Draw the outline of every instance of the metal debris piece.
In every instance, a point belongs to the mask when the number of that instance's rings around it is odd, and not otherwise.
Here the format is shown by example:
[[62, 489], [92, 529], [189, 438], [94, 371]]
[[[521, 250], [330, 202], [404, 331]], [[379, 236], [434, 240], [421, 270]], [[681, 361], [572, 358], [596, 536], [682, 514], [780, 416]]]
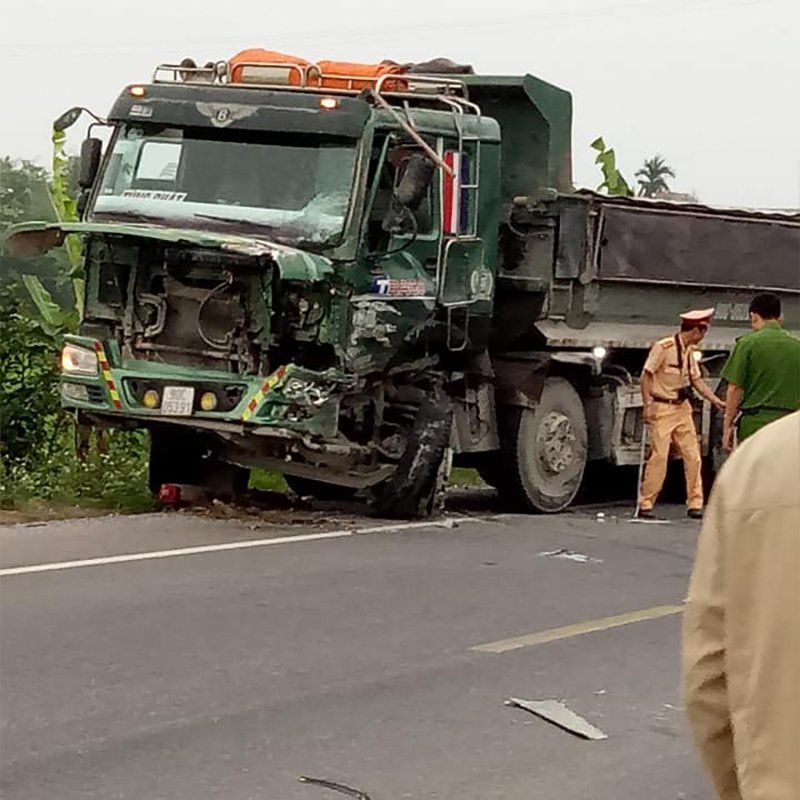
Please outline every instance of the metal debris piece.
[[629, 523], [631, 523], [658, 525], [669, 524], [670, 520], [656, 519], [645, 519], [638, 517], [634, 517], [628, 520]]
[[510, 698], [505, 701], [505, 705], [524, 709], [566, 731], [584, 739], [595, 740], [603, 740], [608, 738], [606, 734], [581, 717], [574, 713], [561, 702], [554, 700], [533, 701], [516, 698]]
[[581, 553], [571, 551], [565, 548], [561, 548], [553, 551], [544, 551], [537, 554], [541, 557], [557, 558], [582, 563], [603, 563], [602, 559], [597, 559]]
[[301, 776], [298, 780], [303, 783], [306, 783], [323, 787], [339, 793], [344, 794], [357, 800], [371, 800], [370, 795], [358, 789], [342, 784], [337, 783], [329, 780], [305, 776]]

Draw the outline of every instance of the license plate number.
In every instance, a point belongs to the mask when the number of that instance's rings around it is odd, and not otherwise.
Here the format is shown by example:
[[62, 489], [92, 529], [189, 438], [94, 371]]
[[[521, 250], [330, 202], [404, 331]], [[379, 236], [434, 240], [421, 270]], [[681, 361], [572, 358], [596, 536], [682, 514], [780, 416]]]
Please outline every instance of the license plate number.
[[168, 386], [164, 389], [161, 407], [161, 414], [168, 416], [189, 416], [192, 414], [194, 401], [194, 387], [182, 387]]

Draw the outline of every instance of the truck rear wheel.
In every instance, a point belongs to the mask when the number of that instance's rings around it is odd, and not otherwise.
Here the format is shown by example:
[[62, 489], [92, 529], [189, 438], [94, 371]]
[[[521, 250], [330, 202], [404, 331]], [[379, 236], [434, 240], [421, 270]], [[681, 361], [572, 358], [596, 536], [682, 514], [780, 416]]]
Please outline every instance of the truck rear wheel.
[[503, 477], [498, 486], [501, 502], [515, 509], [531, 512], [551, 513], [561, 511], [569, 506], [579, 489], [587, 460], [587, 428], [583, 404], [577, 392], [567, 380], [560, 378], [548, 378], [536, 408], [507, 408], [501, 423], [501, 459], [499, 464]]
[[453, 416], [452, 408], [447, 400], [437, 404], [432, 401], [421, 408], [408, 435], [406, 447], [393, 475], [378, 488], [373, 503], [374, 512], [380, 516], [405, 519], [428, 516], [438, 510], [443, 503], [443, 497], [449, 463], [446, 457], [450, 441]]

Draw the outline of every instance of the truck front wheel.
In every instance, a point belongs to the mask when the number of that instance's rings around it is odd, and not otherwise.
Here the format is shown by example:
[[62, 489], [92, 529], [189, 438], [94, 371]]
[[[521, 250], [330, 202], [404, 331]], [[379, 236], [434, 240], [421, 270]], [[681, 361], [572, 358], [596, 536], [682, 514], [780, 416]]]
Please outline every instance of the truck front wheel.
[[428, 516], [440, 510], [444, 499], [444, 490], [451, 460], [448, 456], [453, 414], [449, 401], [444, 400], [439, 403], [431, 401], [421, 407], [407, 438], [406, 447], [394, 473], [385, 483], [378, 487], [372, 503], [373, 509], [378, 516], [393, 518], [414, 518]]
[[498, 486], [502, 503], [514, 509], [529, 512], [551, 513], [561, 511], [569, 506], [579, 489], [587, 460], [587, 432], [585, 412], [581, 398], [569, 382], [561, 378], [548, 378], [536, 408], [505, 408], [500, 422], [501, 444], [501, 459], [499, 464], [503, 477]]

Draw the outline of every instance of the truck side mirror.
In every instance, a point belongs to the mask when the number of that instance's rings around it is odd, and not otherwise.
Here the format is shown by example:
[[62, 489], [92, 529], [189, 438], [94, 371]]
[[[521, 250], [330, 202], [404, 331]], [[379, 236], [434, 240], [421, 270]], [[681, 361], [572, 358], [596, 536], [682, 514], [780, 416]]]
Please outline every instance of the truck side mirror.
[[413, 226], [414, 220], [409, 218], [420, 206], [426, 196], [437, 166], [425, 154], [415, 153], [408, 159], [403, 175], [392, 196], [392, 202], [386, 217], [383, 221], [382, 226], [383, 230], [395, 234], [404, 232], [408, 226], [409, 221]]
[[78, 180], [79, 186], [83, 189], [87, 189], [92, 186], [97, 175], [99, 169], [102, 151], [102, 140], [90, 137], [84, 140], [81, 146], [80, 160]]
[[78, 119], [81, 115], [83, 111], [83, 107], [73, 107], [61, 114], [53, 123], [54, 130], [61, 132], [72, 126]]

